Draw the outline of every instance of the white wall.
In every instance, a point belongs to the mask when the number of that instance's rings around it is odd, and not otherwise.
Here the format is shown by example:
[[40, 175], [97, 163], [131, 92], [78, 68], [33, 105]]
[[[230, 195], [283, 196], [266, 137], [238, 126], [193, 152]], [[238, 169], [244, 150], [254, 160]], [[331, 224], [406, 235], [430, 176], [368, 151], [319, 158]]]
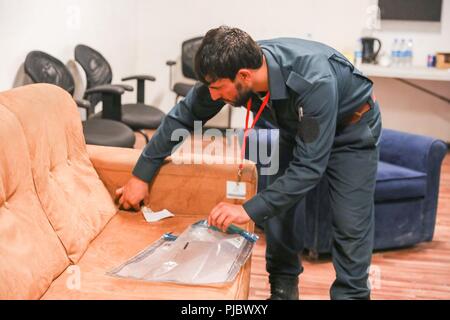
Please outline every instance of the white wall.
[[[421, 92], [394, 79], [373, 78], [375, 85], [376, 95], [381, 104], [384, 127], [420, 134], [428, 135], [436, 137], [450, 143], [450, 104]], [[450, 100], [450, 83], [439, 82], [435, 81], [414, 81], [414, 83], [433, 91], [440, 95], [445, 96]]]
[[[139, 10], [139, 28], [143, 31], [139, 33], [138, 62], [138, 69], [145, 70], [151, 67], [158, 77], [158, 83], [154, 85], [152, 103], [159, 105], [165, 110], [169, 110], [173, 104], [174, 95], [167, 92], [169, 80], [169, 72], [165, 64], [166, 59], [174, 59], [180, 56], [182, 40], [201, 35], [210, 29], [224, 24], [238, 27], [248, 32], [255, 40], [284, 36], [300, 37], [307, 38], [310, 33], [313, 39], [326, 42], [335, 47], [353, 50], [353, 45], [360, 32], [359, 26], [363, 24], [365, 17], [360, 14], [366, 7], [363, 1], [358, 0], [346, 1], [350, 5], [342, 5], [343, 1], [323, 0], [319, 1], [315, 0], [250, 0], [246, 1], [234, 0], [223, 1], [215, 0], [195, 0], [185, 1], [169, 0], [157, 2], [141, 0], [138, 4]], [[233, 111], [234, 126], [242, 126], [245, 113]], [[343, 23], [343, 17], [345, 13], [356, 18], [350, 24], [346, 18]]]
[[[343, 52], [352, 52], [357, 38], [361, 36], [368, 21], [367, 11], [377, 0], [250, 0], [246, 1], [232, 0], [225, 1], [213, 0], [169, 0], [161, 1], [139, 0], [0, 0], [0, 91], [11, 87], [18, 67], [30, 50], [41, 49], [54, 55], [65, 61], [73, 57], [73, 47], [81, 42], [97, 47], [111, 62], [115, 75], [115, 82], [119, 81], [121, 76], [136, 72], [152, 74], [157, 77], [157, 82], [147, 85], [147, 101], [167, 112], [173, 106], [175, 96], [169, 89], [169, 71], [165, 60], [179, 58], [181, 42], [185, 39], [204, 34], [209, 29], [224, 24], [240, 27], [248, 32], [256, 39], [284, 36], [302, 37], [324, 42]], [[431, 135], [450, 141], [450, 124], [448, 104], [411, 89], [394, 81], [377, 78], [375, 87], [383, 109], [384, 124], [388, 127]], [[382, 24], [382, 29], [375, 31], [373, 35], [380, 38], [388, 51], [394, 37], [414, 38], [415, 46], [415, 65], [425, 65], [427, 53], [439, 51], [450, 51], [450, 0], [443, 0], [443, 11], [442, 22], [438, 27], [419, 24]], [[80, 8], [80, 26], [73, 25], [73, 15], [68, 8], [75, 6]], [[242, 114], [234, 113], [234, 125], [242, 125]], [[125, 101], [134, 99], [134, 94], [128, 93]], [[444, 91], [450, 92], [448, 85], [436, 84], [444, 87]], [[418, 126], [417, 119], [425, 119]]]
[[[164, 61], [180, 57], [180, 43], [186, 39], [203, 34], [211, 28], [224, 24], [240, 27], [248, 32], [256, 39], [286, 36], [309, 38], [326, 43], [343, 52], [353, 52], [357, 37], [367, 34], [366, 26], [370, 21], [369, 11], [377, 0], [277, 0], [250, 0], [246, 1], [234, 0], [223, 1], [215, 0], [196, 0], [186, 1], [168, 0], [159, 2], [138, 0], [138, 15], [139, 39], [137, 68], [150, 71], [158, 77], [158, 82], [151, 87], [151, 102], [168, 111], [173, 105], [174, 96], [168, 91], [169, 73]], [[450, 106], [446, 103], [391, 80], [376, 78], [375, 88], [382, 106], [385, 127], [430, 135], [450, 141]], [[396, 37], [413, 38], [415, 45], [414, 65], [425, 65], [427, 54], [438, 51], [450, 51], [450, 0], [443, 0], [442, 24], [406, 23], [381, 23], [381, 30], [375, 30], [372, 35], [381, 39], [384, 45], [384, 50], [389, 51], [392, 40]], [[233, 125], [242, 126], [243, 113], [234, 113]], [[443, 84], [430, 82], [426, 86], [443, 86]], [[450, 84], [444, 84], [444, 91], [450, 92]]]
[[[94, 47], [105, 55], [113, 67], [115, 81], [120, 81], [121, 77], [135, 72], [136, 67], [138, 39], [137, 34], [137, 0], [4, 0], [0, 0], [0, 91], [6, 90], [12, 87], [19, 67], [24, 60], [28, 52], [35, 50], [41, 50], [53, 55], [65, 63], [73, 58], [74, 47], [80, 43], [86, 44]], [[124, 100], [135, 98], [130, 94]]]

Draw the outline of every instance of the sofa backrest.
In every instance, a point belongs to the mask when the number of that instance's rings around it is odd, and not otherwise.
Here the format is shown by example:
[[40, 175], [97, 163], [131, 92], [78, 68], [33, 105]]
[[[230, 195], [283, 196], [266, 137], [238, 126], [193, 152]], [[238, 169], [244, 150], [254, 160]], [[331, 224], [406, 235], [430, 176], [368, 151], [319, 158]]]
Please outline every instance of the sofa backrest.
[[79, 115], [75, 102], [68, 93], [56, 86], [45, 84], [35, 84], [14, 89], [0, 94], [0, 103], [12, 112], [20, 123], [27, 143], [28, 154], [22, 153], [22, 157], [29, 157], [31, 164], [31, 171], [39, 200], [44, 211], [66, 250], [68, 257], [73, 263], [77, 263], [87, 248], [89, 244], [100, 232], [110, 219], [117, 211], [111, 197], [93, 167], [88, 156]]
[[53, 229], [41, 205], [33, 183], [28, 149], [25, 136], [18, 120], [13, 113], [0, 104], [0, 243], [0, 299], [38, 299], [44, 294], [54, 279], [60, 275], [69, 265], [69, 261], [63, 246]]

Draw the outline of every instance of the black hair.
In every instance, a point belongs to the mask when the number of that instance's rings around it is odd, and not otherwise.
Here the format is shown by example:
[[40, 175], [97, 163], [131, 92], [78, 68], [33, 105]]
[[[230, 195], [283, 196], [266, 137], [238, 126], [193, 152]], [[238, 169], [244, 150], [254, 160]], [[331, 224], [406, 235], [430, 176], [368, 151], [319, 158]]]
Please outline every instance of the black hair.
[[263, 63], [263, 54], [261, 49], [257, 43], [245, 32], [237, 28], [231, 28], [227, 26], [223, 26], [208, 31], [203, 40], [195, 56], [195, 71], [199, 80], [206, 84], [212, 83], [222, 78], [227, 78], [233, 81], [239, 70], [244, 68], [253, 69], [257, 69], [261, 67]]

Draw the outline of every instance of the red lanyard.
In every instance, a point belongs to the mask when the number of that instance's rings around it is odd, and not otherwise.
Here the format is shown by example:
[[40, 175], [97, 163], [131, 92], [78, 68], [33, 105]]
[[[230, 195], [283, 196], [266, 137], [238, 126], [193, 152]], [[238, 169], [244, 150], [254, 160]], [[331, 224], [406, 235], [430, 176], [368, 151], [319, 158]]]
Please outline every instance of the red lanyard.
[[[242, 171], [244, 166], [243, 162], [245, 158], [245, 155], [247, 139], [249, 130], [249, 121], [252, 104], [252, 99], [250, 99], [247, 104], [246, 124], [245, 125], [244, 138], [241, 153], [241, 158], [242, 162], [239, 167], [238, 175], [238, 179], [240, 180], [242, 173]], [[253, 121], [252, 125], [250, 129], [253, 129], [255, 126], [266, 106], [267, 106], [270, 99], [270, 92], [269, 92], [264, 99], [264, 100], [260, 108]]]

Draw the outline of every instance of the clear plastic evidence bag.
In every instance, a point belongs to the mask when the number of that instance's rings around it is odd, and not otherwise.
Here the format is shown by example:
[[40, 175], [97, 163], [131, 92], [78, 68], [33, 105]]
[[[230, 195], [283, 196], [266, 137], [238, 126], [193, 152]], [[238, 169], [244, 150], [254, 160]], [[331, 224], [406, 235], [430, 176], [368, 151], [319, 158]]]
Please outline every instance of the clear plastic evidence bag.
[[232, 225], [225, 233], [214, 227], [209, 227], [205, 219], [190, 226], [178, 237], [171, 234], [167, 234], [122, 265], [109, 272], [108, 275], [117, 277], [159, 282], [171, 282], [196, 285], [201, 284], [212, 284], [232, 282], [251, 254], [254, 245], [259, 236]]

